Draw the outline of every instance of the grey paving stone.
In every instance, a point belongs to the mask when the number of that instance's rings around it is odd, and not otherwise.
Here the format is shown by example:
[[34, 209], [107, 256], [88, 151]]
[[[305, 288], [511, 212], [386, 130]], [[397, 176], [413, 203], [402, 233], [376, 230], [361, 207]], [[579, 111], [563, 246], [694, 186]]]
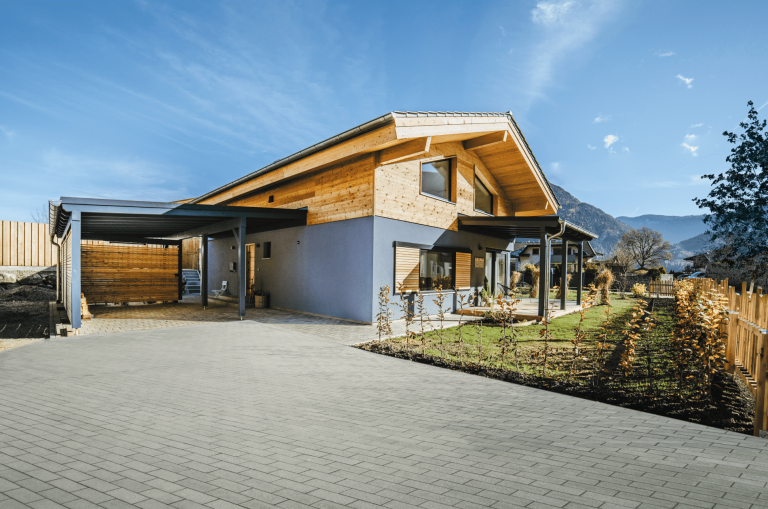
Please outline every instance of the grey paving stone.
[[656, 416], [377, 355], [346, 347], [352, 326], [270, 311], [254, 321], [77, 337], [61, 342], [44, 342], [0, 353], [0, 493], [0, 503], [15, 509], [22, 503], [7, 494], [42, 496], [38, 509], [54, 509], [56, 503], [71, 509], [123, 509], [132, 506], [147, 509], [217, 509], [279, 507], [463, 507], [601, 507], [767, 507], [768, 441]]

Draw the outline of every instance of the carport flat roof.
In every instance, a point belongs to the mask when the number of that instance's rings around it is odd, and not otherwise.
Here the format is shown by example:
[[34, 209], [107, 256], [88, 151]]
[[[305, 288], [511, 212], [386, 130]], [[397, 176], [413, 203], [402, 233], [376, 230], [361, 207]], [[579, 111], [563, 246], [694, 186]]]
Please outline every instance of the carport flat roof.
[[561, 237], [565, 240], [578, 242], [592, 240], [598, 238], [596, 234], [553, 215], [553, 216], [519, 217], [492, 217], [462, 216], [458, 218], [460, 229], [507, 239], [511, 242], [516, 238], [539, 238], [543, 227], [547, 235], [554, 235], [560, 233], [563, 223], [566, 229]]
[[63, 237], [74, 212], [79, 212], [81, 224], [81, 239], [86, 240], [96, 240], [126, 242], [163, 243], [158, 240], [174, 241], [205, 234], [215, 237], [231, 236], [231, 229], [238, 227], [242, 218], [246, 219], [246, 231], [250, 233], [306, 225], [306, 210], [192, 204], [63, 197], [59, 200], [49, 202], [49, 236]]

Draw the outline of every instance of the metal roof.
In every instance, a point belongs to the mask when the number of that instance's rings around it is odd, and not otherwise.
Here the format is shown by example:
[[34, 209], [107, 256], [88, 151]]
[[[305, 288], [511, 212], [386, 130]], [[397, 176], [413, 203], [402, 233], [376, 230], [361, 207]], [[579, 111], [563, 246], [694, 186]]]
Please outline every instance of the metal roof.
[[561, 238], [571, 241], [589, 241], [599, 237], [595, 234], [578, 226], [561, 219], [555, 215], [550, 216], [526, 217], [491, 217], [463, 216], [458, 218], [460, 229], [498, 237], [512, 241], [516, 238], [535, 238], [540, 236], [542, 227], [546, 234], [551, 236], [560, 233], [562, 224], [566, 228]]
[[394, 111], [336, 135], [272, 163], [262, 168], [224, 185], [188, 202], [194, 204], [225, 191], [259, 176], [278, 169], [286, 165], [348, 140], [394, 123], [394, 118], [445, 117], [506, 117], [514, 127], [524, 144], [527, 151], [532, 158], [538, 171], [558, 206], [560, 206], [559, 201], [526, 139], [516, 122], [511, 112], [430, 112]]
[[229, 236], [232, 228], [239, 224], [240, 218], [246, 218], [246, 231], [250, 233], [302, 225], [306, 224], [306, 210], [226, 206], [98, 199], [63, 197], [58, 201], [49, 201], [49, 236], [64, 237], [73, 212], [78, 211], [80, 215], [82, 239], [127, 242], [163, 243], [159, 239], [174, 241], [207, 233], [215, 238]]

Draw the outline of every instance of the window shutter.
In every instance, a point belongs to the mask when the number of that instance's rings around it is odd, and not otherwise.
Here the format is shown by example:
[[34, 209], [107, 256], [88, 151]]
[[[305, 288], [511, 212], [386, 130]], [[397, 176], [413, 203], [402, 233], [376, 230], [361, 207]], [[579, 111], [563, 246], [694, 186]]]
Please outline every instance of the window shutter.
[[470, 289], [471, 269], [471, 261], [472, 257], [471, 253], [456, 252], [455, 283], [456, 289]]
[[415, 291], [419, 289], [419, 267], [420, 249], [416, 248], [403, 247], [397, 246], [396, 251], [395, 284], [395, 292], [398, 292], [402, 283], [404, 291]]

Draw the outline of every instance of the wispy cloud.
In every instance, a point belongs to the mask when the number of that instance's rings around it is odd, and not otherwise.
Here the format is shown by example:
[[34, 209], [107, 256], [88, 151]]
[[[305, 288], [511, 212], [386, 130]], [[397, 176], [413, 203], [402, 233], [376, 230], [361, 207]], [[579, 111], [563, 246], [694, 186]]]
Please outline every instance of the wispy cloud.
[[688, 143], [683, 143], [682, 146], [691, 151], [692, 156], [697, 156], [696, 150], [697, 151], [699, 147], [697, 146], [693, 146], [686, 144]]
[[551, 170], [555, 173], [560, 173], [560, 169], [561, 165], [559, 162], [552, 162], [550, 165]]
[[695, 79], [691, 78], [686, 78], [680, 74], [679, 73], [676, 77], [684, 82], [689, 89], [692, 88], [692, 81]]
[[16, 136], [16, 132], [13, 130], [5, 126], [1, 125], [0, 126], [0, 132], [9, 140], [13, 140]]
[[593, 146], [590, 144], [588, 144], [587, 147], [589, 150], [594, 150], [598, 147]]
[[[554, 86], [559, 65], [569, 60], [570, 55], [583, 49], [597, 37], [603, 27], [609, 24], [621, 7], [619, 3], [611, 0], [563, 1], [544, 0], [537, 3], [535, 8], [531, 10], [531, 21], [535, 28], [532, 39], [532, 43], [526, 50], [527, 56], [520, 67], [513, 70], [518, 74], [514, 82], [520, 83], [520, 89], [516, 95], [522, 97], [520, 110], [524, 114], [535, 102], [545, 98], [547, 89]], [[520, 55], [521, 51], [516, 51], [515, 55]]]
[[676, 54], [672, 51], [666, 51], [664, 52], [656, 52], [655, 55], [656, 56], [664, 58], [665, 57], [670, 57]]
[[691, 128], [695, 128], [700, 127], [704, 125], [703, 123], [697, 123], [699, 124], [694, 124], [689, 127]]
[[593, 121], [593, 123], [601, 123], [606, 122], [611, 120], [611, 117], [608, 115], [598, 115]]
[[695, 134], [686, 134], [684, 138], [688, 141], [692, 141], [697, 138]]
[[605, 148], [608, 148], [619, 139], [617, 136], [613, 135], [609, 135], [604, 138]]
[[630, 149], [627, 147], [623, 147], [622, 151], [626, 152], [630, 152]]

